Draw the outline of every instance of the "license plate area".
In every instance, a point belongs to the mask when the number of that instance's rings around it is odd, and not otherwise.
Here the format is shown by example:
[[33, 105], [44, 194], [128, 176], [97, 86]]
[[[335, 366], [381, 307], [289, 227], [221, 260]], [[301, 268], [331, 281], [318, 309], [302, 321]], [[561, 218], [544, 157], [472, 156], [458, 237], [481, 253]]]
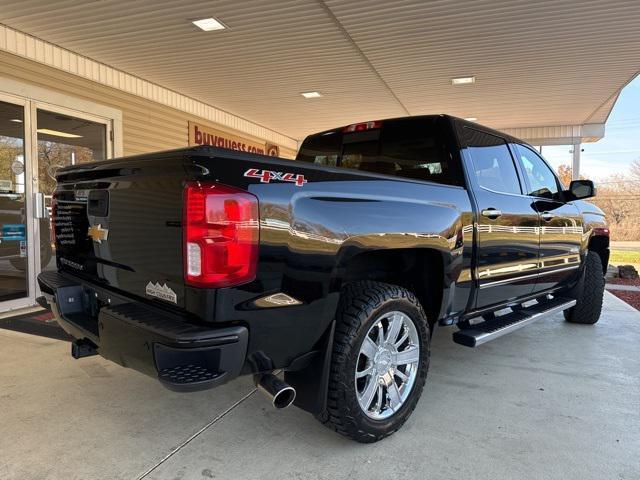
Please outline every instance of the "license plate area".
[[60, 287], [56, 291], [56, 301], [57, 307], [62, 318], [91, 333], [97, 337], [99, 336], [98, 321], [98, 314], [103, 302], [101, 302], [96, 291], [90, 288], [79, 285]]

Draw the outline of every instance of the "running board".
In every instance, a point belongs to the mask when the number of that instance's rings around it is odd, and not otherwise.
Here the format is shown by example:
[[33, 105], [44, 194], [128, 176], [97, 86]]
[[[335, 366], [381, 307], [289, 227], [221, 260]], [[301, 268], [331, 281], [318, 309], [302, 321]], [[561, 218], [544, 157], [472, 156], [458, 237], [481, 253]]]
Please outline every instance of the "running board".
[[576, 304], [576, 299], [557, 297], [550, 300], [535, 304], [527, 308], [494, 318], [453, 333], [453, 342], [470, 347], [475, 347], [517, 330], [546, 316], [557, 313], [572, 307]]

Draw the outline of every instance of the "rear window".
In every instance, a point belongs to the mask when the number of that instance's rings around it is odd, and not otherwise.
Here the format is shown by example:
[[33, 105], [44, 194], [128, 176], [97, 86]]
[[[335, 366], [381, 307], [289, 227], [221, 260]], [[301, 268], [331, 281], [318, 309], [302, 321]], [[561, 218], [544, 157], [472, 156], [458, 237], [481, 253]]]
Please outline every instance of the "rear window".
[[338, 129], [307, 137], [298, 153], [297, 160], [324, 166], [349, 168], [369, 172], [456, 185], [462, 185], [462, 177], [457, 160], [452, 159], [447, 146], [446, 131], [440, 123], [445, 120], [438, 117], [421, 117], [377, 122], [369, 122], [370, 128], [362, 131], [348, 132]]

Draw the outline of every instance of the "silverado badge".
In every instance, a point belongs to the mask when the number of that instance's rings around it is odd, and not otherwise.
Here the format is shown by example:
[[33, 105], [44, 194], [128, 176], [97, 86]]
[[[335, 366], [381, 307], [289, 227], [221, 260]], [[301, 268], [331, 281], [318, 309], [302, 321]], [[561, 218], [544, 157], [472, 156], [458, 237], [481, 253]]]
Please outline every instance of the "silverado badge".
[[150, 281], [146, 286], [145, 290], [147, 295], [153, 296], [160, 299], [174, 303], [177, 303], [177, 295], [166, 283], [162, 285]]
[[99, 223], [98, 225], [94, 225], [89, 227], [87, 236], [91, 238], [96, 242], [100, 244], [103, 240], [107, 241], [109, 230], [107, 229], [103, 229]]

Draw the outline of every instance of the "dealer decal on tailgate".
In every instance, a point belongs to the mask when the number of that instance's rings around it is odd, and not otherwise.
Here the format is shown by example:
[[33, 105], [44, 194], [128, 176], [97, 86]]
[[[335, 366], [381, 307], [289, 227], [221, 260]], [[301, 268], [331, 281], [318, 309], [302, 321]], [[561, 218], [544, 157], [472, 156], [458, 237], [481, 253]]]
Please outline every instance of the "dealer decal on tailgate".
[[278, 172], [266, 170], [248, 169], [244, 174], [245, 177], [252, 178], [259, 178], [261, 183], [269, 183], [273, 181], [293, 182], [296, 186], [301, 187], [307, 182], [303, 174], [299, 174]]

